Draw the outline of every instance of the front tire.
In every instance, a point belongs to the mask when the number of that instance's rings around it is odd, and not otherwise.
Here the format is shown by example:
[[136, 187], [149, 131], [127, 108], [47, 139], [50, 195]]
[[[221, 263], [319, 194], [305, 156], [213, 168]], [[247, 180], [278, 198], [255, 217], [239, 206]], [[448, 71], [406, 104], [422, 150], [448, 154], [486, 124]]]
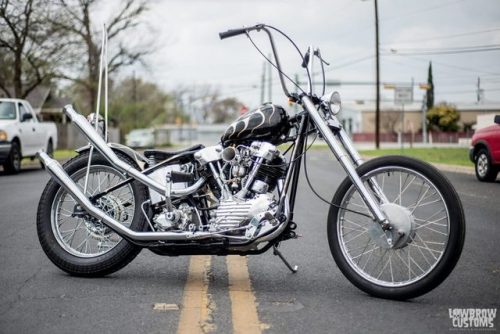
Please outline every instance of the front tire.
[[[77, 276], [94, 277], [103, 276], [114, 272], [124, 267], [137, 256], [141, 248], [128, 242], [100, 222], [77, 209], [76, 203], [70, 195], [51, 178], [46, 186], [39, 203], [37, 215], [37, 229], [39, 240], [43, 250], [52, 262], [58, 267], [69, 274]], [[138, 231], [143, 230], [146, 223], [145, 219], [140, 210], [140, 205], [147, 199], [147, 191], [146, 187], [135, 181], [104, 196], [96, 203], [101, 209], [133, 230]], [[111, 166], [103, 156], [94, 153], [87, 189], [90, 194], [101, 191], [124, 180], [125, 176]], [[87, 152], [72, 159], [62, 166], [65, 170], [82, 189], [84, 188], [85, 174], [89, 156]], [[135, 163], [125, 155], [118, 153], [119, 158], [136, 167]]]
[[478, 151], [476, 156], [475, 163], [475, 173], [478, 180], [482, 182], [494, 182], [497, 177], [498, 171], [495, 166], [493, 166], [491, 157], [487, 149], [483, 148]]
[[[344, 179], [334, 196], [328, 219], [328, 240], [333, 257], [343, 274], [358, 288], [376, 297], [399, 300], [409, 299], [425, 294], [439, 285], [451, 272], [459, 259], [463, 246], [465, 235], [465, 219], [460, 199], [450, 182], [435, 168], [424, 162], [402, 156], [388, 156], [367, 161], [356, 170], [368, 189], [368, 179], [375, 179], [390, 203], [381, 206], [391, 225], [392, 230], [384, 231], [370, 218], [351, 211], [355, 211], [372, 216], [349, 178]], [[391, 242], [385, 242], [388, 235], [402, 238], [392, 238]], [[397, 231], [404, 231], [404, 233], [393, 234]]]
[[21, 163], [22, 157], [19, 143], [17, 141], [13, 141], [11, 145], [11, 149], [8, 157], [6, 162], [4, 163], [4, 167], [5, 171], [9, 174], [18, 174], [21, 169]]

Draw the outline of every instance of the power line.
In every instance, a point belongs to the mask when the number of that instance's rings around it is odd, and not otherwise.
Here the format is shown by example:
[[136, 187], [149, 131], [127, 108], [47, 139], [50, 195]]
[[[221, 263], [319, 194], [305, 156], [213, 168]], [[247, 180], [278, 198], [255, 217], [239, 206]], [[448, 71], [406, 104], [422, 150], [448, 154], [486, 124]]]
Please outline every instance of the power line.
[[481, 34], [500, 30], [500, 28], [492, 28], [490, 29], [482, 30], [449, 35], [444, 35], [432, 37], [414, 39], [406, 40], [402, 42], [394, 42], [390, 44], [384, 44], [382, 45], [401, 44], [407, 44], [415, 42], [427, 41], [438, 40], [454, 38], [473, 35]]
[[[424, 12], [431, 11], [445, 7], [456, 3], [466, 1], [464, 0], [454, 0], [436, 6], [426, 7], [401, 14], [395, 16], [385, 17], [387, 18], [382, 17], [378, 20], [383, 23], [393, 20], [396, 20]], [[336, 34], [335, 38], [336, 40], [343, 39], [352, 35], [352, 34], [367, 30], [372, 26], [372, 24], [362, 25], [359, 29], [354, 30], [350, 30], [349, 32], [341, 34]]]
[[432, 11], [436, 9], [438, 9], [454, 4], [465, 1], [466, 0], [455, 0], [434, 6], [428, 7], [423, 8], [407, 12], [407, 13], [400, 14], [386, 18], [381, 18], [382, 22], [391, 20], [395, 20], [403, 18], [424, 12]]
[[[432, 60], [434, 64], [438, 64], [442, 66], [460, 70], [470, 72], [472, 72], [476, 74], [481, 73], [491, 75], [496, 75], [494, 76], [500, 75], [500, 73], [496, 72], [492, 72], [480, 70], [468, 67], [460, 66]], [[430, 59], [427, 59], [416, 57], [412, 55], [402, 54], [397, 54], [399, 53], [393, 54], [394, 53], [390, 54], [385, 54], [385, 56], [400, 56], [416, 60], [422, 62], [428, 63]]]
[[331, 71], [346, 67], [362, 62], [366, 60], [374, 58], [374, 55], [368, 55], [370, 56], [366, 56], [355, 59], [338, 64], [339, 65], [332, 64], [330, 69], [329, 69], [324, 72], [331, 72]]
[[[491, 44], [487, 45], [465, 46], [456, 47], [440, 48], [412, 48], [394, 49], [390, 49], [390, 55], [391, 54], [414, 55], [425, 55], [448, 54], [454, 54], [476, 52], [480, 52], [493, 51], [500, 50], [500, 44]], [[385, 52], [389, 52], [386, 48]]]
[[418, 51], [416, 52], [427, 51], [431, 51], [429, 52], [438, 51], [446, 51], [463, 50], [467, 50], [479, 48], [487, 48], [500, 47], [500, 44], [490, 44], [486, 45], [464, 46], [447, 47], [437, 48], [390, 48], [391, 52], [401, 52], [399, 51], [407, 52]]

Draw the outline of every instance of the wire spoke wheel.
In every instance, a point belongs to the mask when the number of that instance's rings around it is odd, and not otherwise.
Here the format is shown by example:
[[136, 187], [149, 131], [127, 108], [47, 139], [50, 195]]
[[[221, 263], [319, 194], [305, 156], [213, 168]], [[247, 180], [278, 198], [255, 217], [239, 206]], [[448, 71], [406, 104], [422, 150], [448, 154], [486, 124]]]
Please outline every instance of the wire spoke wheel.
[[[378, 169], [364, 176], [365, 186], [369, 187], [368, 182], [369, 177], [376, 179], [390, 202], [394, 204], [393, 208], [400, 208], [398, 212], [383, 209], [387, 207], [382, 204], [382, 210], [388, 217], [390, 223], [399, 218], [398, 215], [408, 215], [409, 225], [404, 237], [408, 238], [401, 245], [391, 247], [385, 239], [393, 237], [390, 232], [384, 233], [378, 224], [368, 218], [342, 209], [337, 227], [339, 240], [342, 251], [352, 268], [360, 275], [372, 282], [381, 285], [391, 287], [407, 285], [419, 280], [433, 269], [443, 255], [449, 236], [449, 218], [448, 209], [442, 196], [435, 186], [424, 176], [414, 171], [399, 167], [387, 167]], [[353, 210], [359, 210], [369, 213], [368, 209], [355, 188], [349, 190], [340, 206]]]
[[329, 240], [333, 255], [342, 272], [357, 286], [367, 292], [380, 297], [396, 299], [411, 298], [429, 291], [441, 283], [452, 270], [462, 250], [465, 231], [464, 218], [461, 203], [451, 185], [437, 170], [427, 164], [403, 157], [385, 157], [368, 162], [360, 167], [360, 176], [366, 188], [371, 191], [371, 182], [376, 181], [388, 201], [380, 201], [380, 208], [387, 218], [390, 227], [386, 230], [382, 229], [381, 225], [365, 215], [372, 216], [366, 204], [353, 184], [348, 180], [344, 181], [334, 199], [340, 208], [331, 208], [329, 218]]
[[[118, 235], [99, 220], [90, 216], [54, 179], [50, 179], [47, 184], [40, 199], [37, 212], [37, 235], [43, 250], [50, 260], [59, 268], [72, 275], [87, 277], [100, 277], [118, 271], [132, 261], [140, 252], [141, 248]], [[85, 183], [90, 152], [86, 151], [66, 162], [63, 167], [66, 172], [89, 198], [98, 194], [103, 195], [91, 200], [94, 205], [115, 220], [134, 231], [141, 231], [145, 229], [146, 218], [138, 208], [147, 199], [147, 188], [138, 182], [130, 182], [112, 191], [104, 193], [105, 190], [118, 184], [125, 180], [125, 176], [115, 168], [101, 154], [93, 154], [86, 188]], [[117, 152], [118, 157], [134, 168], [138, 168], [134, 160], [123, 154]]]
[[[60, 246], [72, 255], [79, 257], [94, 257], [102, 255], [110, 251], [123, 239], [101, 222], [82, 211], [73, 197], [61, 187], [56, 195], [52, 205], [51, 226], [55, 237]], [[135, 211], [135, 204], [133, 190], [130, 183], [105, 195], [97, 200], [96, 206], [114, 219], [126, 226], [130, 227]], [[86, 193], [89, 197], [116, 185], [125, 179], [123, 175], [111, 167], [102, 165], [92, 165], [89, 173]], [[81, 169], [71, 176], [83, 192], [85, 185], [86, 169]]]

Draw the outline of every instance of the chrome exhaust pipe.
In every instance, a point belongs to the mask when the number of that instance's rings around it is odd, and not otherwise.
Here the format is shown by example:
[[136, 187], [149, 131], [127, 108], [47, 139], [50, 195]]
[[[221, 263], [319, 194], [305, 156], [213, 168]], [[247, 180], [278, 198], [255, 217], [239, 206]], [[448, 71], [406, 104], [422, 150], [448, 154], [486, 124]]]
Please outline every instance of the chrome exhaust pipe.
[[44, 151], [38, 151], [38, 157], [49, 173], [80, 205], [85, 211], [95, 218], [100, 220], [108, 227], [120, 235], [129, 239], [139, 241], [161, 241], [188, 240], [194, 240], [214, 237], [213, 233], [207, 232], [139, 232], [133, 231], [107, 215], [101, 210], [92, 204], [89, 199], [85, 195], [57, 161], [51, 158]]
[[[151, 188], [161, 194], [165, 194], [166, 190], [166, 187], [144, 174], [120, 159], [99, 134], [95, 130], [85, 117], [75, 111], [72, 105], [66, 105], [63, 109], [63, 111], [77, 127], [81, 131], [102, 155], [114, 166], [119, 170]], [[202, 176], [196, 183], [189, 187], [184, 189], [172, 189], [170, 196], [175, 197], [185, 196], [195, 192], [205, 183], [205, 180]]]
[[140, 181], [161, 194], [164, 194], [166, 190], [164, 186], [152, 179], [141, 173], [127, 163], [119, 159], [118, 157], [99, 134], [95, 130], [85, 117], [75, 111], [72, 105], [67, 105], [63, 108], [63, 112], [68, 116], [75, 126], [83, 132], [83, 133], [101, 154], [114, 166], [121, 171]]

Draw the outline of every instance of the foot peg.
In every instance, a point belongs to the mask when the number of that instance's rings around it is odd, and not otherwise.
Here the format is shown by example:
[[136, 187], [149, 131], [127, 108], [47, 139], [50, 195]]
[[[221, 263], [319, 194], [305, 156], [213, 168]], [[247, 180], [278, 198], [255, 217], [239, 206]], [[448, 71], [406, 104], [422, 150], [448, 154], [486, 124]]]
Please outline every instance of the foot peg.
[[292, 273], [297, 273], [298, 269], [298, 267], [297, 265], [293, 266], [287, 261], [281, 252], [277, 249], [276, 245], [274, 245], [273, 248], [273, 255], [278, 256]]

